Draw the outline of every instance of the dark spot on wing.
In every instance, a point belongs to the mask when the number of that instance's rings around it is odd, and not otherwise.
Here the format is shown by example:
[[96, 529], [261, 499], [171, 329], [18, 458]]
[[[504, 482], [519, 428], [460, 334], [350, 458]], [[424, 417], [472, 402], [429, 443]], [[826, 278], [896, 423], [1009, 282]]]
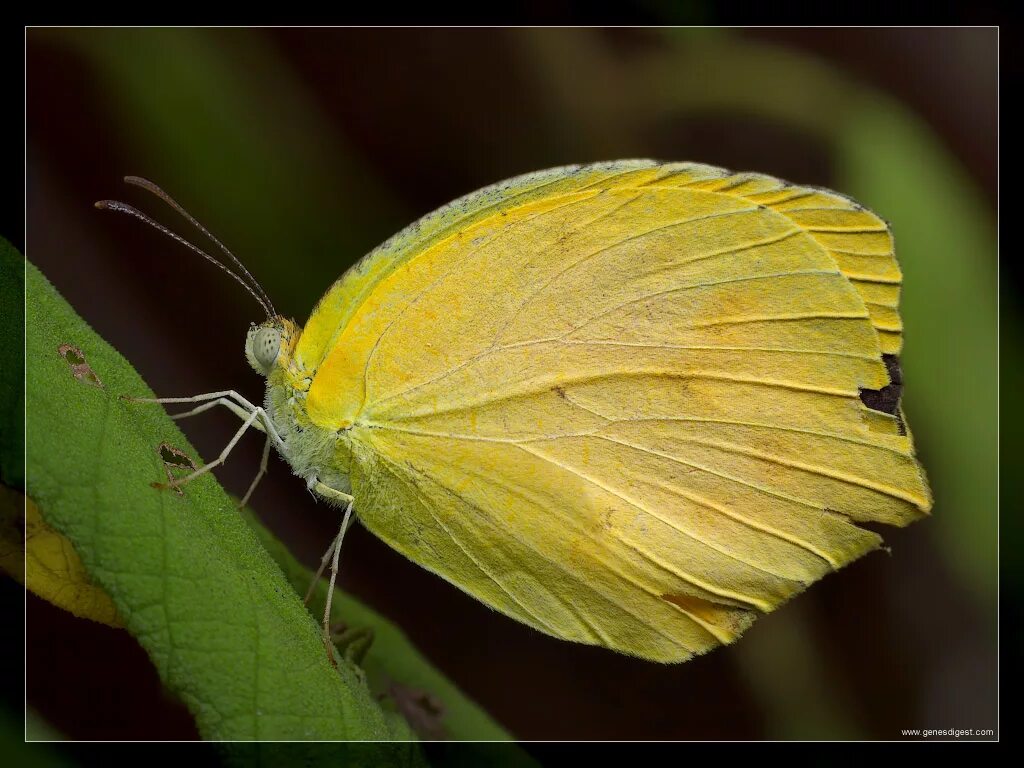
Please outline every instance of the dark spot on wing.
[[898, 356], [890, 354], [884, 354], [882, 358], [889, 375], [890, 383], [879, 390], [860, 389], [860, 399], [870, 409], [894, 416], [897, 420], [900, 434], [907, 434], [901, 415], [899, 407], [903, 386], [902, 372]]

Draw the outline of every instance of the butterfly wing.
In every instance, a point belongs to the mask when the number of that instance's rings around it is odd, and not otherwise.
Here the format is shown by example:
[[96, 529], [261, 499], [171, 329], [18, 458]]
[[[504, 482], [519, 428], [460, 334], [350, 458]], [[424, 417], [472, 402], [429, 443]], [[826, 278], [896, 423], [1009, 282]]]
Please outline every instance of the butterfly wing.
[[678, 661], [734, 639], [756, 616], [881, 543], [878, 535], [855, 524], [869, 520], [904, 526], [931, 508], [929, 491], [900, 414], [869, 409], [860, 394], [891, 384], [883, 356], [900, 351], [899, 281], [887, 224], [845, 197], [753, 174], [734, 174], [709, 166], [631, 161], [549, 171], [505, 182], [447, 206], [382, 246], [338, 283], [320, 303], [298, 346], [316, 372], [305, 405], [316, 425], [347, 430], [354, 452], [352, 483], [361, 519], [370, 530], [402, 553], [502, 612], [550, 634], [663, 661]]

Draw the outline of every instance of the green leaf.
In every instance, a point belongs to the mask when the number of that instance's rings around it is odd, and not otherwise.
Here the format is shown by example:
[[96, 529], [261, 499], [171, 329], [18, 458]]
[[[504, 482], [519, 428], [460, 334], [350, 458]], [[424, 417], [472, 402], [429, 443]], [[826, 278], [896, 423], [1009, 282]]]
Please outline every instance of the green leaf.
[[[168, 479], [157, 449], [165, 441], [196, 458], [196, 452], [161, 407], [124, 401], [119, 395], [152, 396], [151, 391], [127, 362], [84, 323], [33, 265], [26, 265], [27, 490], [51, 524], [73, 542], [92, 578], [111, 596], [125, 624], [148, 653], [166, 684], [190, 707], [203, 738], [233, 740], [380, 740], [411, 737], [410, 731], [382, 710], [352, 664], [329, 665], [317, 625], [212, 474], [188, 484], [182, 496], [150, 485]], [[74, 374], [71, 363], [59, 351], [62, 345], [74, 345], [101, 385]], [[406, 764], [419, 758], [411, 748], [388, 751], [386, 764]]]
[[904, 403], [936, 500], [932, 523], [949, 564], [986, 604], [985, 608], [994, 625], [997, 589], [998, 509], [998, 333], [995, 223], [977, 187], [924, 123], [879, 97], [845, 124], [838, 147], [845, 190], [892, 221], [897, 255], [904, 274], [902, 306], [906, 344], [902, 360], [905, 383]]
[[[367, 627], [373, 629], [373, 642], [362, 664], [372, 689], [385, 692], [393, 682], [426, 692], [439, 701], [443, 709], [440, 722], [445, 738], [456, 740], [506, 740], [511, 737], [479, 707], [431, 665], [410, 642], [399, 628], [353, 597], [336, 592], [332, 613], [332, 623], [339, 622], [356, 629]], [[246, 516], [260, 541], [277, 563], [297, 592], [304, 594], [314, 575], [292, 556], [285, 546], [247, 511]], [[314, 616], [322, 616], [328, 583], [322, 578], [317, 585], [310, 603], [310, 610]]]

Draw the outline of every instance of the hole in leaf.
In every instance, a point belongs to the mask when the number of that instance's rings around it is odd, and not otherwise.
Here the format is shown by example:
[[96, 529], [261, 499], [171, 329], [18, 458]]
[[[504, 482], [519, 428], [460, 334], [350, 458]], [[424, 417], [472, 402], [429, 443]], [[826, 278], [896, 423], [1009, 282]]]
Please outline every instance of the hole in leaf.
[[158, 483], [152, 483], [153, 487], [163, 488], [170, 487], [181, 497], [183, 493], [181, 488], [173, 485], [175, 476], [172, 470], [186, 470], [188, 474], [198, 469], [193, 461], [187, 454], [168, 443], [164, 442], [157, 447], [157, 452], [161, 459], [167, 476], [168, 484]]
[[65, 344], [60, 346], [58, 350], [61, 355], [72, 365], [80, 365], [85, 364], [85, 360], [80, 350], [70, 345]]
[[91, 368], [81, 350], [70, 344], [63, 344], [58, 347], [58, 352], [70, 365], [73, 376], [77, 379], [99, 388], [103, 388], [103, 385], [99, 378]]

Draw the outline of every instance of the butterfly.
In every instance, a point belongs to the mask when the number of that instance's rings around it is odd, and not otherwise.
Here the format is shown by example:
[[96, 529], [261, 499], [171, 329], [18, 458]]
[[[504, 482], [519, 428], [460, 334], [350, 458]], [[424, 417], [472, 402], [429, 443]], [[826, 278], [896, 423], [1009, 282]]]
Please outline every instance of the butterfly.
[[844, 195], [755, 173], [736, 173], [702, 164], [632, 160], [556, 168], [513, 178], [472, 193], [428, 214], [369, 253], [326, 291], [303, 328], [276, 313], [265, 290], [225, 247], [154, 184], [128, 177], [164, 199], [214, 241], [228, 259], [220, 262], [132, 207], [109, 200], [96, 204], [140, 217], [210, 259], [240, 282], [264, 308], [266, 320], [251, 327], [244, 347], [249, 364], [266, 379], [266, 403], [257, 406], [232, 390], [159, 402], [201, 402], [184, 417], [222, 404], [244, 421], [222, 456], [178, 483], [216, 467], [249, 427], [267, 434], [258, 483], [272, 445], [316, 496], [344, 509], [342, 526], [321, 564], [335, 580], [344, 532], [355, 518], [394, 549], [503, 614], [556, 637], [662, 662], [679, 662], [734, 640], [756, 619], [826, 575], [881, 545], [881, 537], [860, 523], [907, 524], [930, 512], [932, 497], [902, 410], [900, 272], [888, 223]]

